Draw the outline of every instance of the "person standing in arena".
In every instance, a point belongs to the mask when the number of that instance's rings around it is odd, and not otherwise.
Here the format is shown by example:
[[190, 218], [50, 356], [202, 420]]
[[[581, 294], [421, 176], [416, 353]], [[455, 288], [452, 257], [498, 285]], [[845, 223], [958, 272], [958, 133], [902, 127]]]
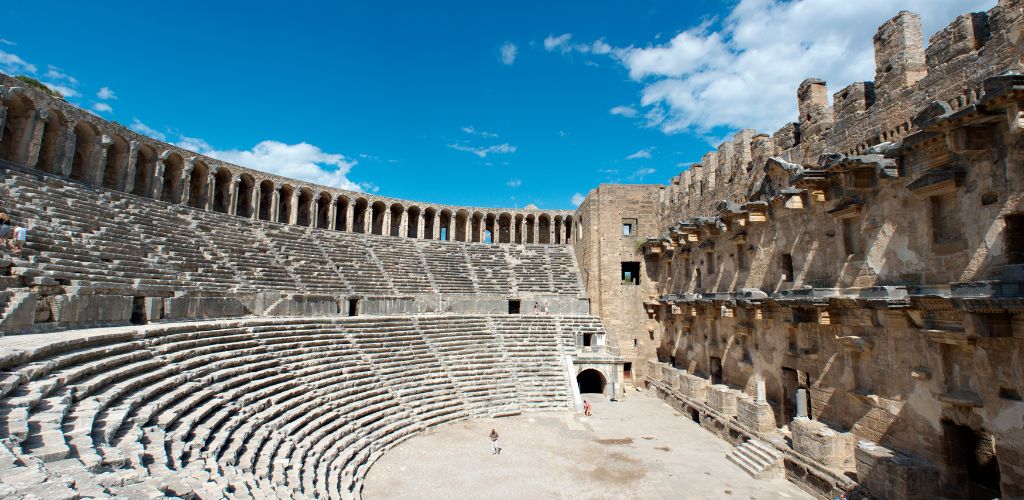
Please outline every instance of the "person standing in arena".
[[497, 441], [499, 437], [498, 432], [497, 434], [496, 429], [492, 428], [489, 437], [492, 442], [492, 454], [500, 454], [501, 448], [497, 445]]

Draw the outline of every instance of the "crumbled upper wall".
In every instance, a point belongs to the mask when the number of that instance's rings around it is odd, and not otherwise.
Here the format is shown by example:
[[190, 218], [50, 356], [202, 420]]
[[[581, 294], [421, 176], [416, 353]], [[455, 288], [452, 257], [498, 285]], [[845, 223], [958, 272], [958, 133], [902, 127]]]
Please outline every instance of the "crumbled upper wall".
[[805, 79], [796, 91], [798, 120], [782, 127], [769, 136], [745, 129], [703, 157], [700, 163], [689, 168], [691, 174], [677, 185], [681, 196], [663, 219], [671, 220], [712, 214], [717, 202], [723, 200], [738, 203], [746, 201], [758, 185], [750, 179], [762, 176], [766, 158], [773, 156], [794, 164], [815, 165], [820, 155], [827, 153], [859, 154], [880, 143], [898, 141], [915, 131], [911, 119], [935, 99], [946, 102], [953, 112], [974, 103], [981, 97], [983, 79], [1008, 71], [1021, 69], [1021, 52], [1024, 48], [1024, 0], [1003, 0], [988, 12], [963, 14], [931, 37], [925, 47], [919, 15], [905, 10], [880, 26], [874, 38], [876, 74], [874, 82], [855, 82], [834, 93], [830, 107], [826, 82], [813, 78]]

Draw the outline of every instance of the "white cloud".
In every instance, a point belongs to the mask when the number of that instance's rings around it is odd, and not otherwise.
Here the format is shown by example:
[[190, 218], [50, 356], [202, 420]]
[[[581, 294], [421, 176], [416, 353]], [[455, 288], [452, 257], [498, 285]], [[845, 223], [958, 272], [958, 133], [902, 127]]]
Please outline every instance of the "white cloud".
[[92, 107], [93, 110], [98, 112], [111, 113], [113, 112], [112, 107], [106, 103], [100, 102], [98, 103], [94, 103]]
[[98, 91], [96, 95], [99, 99], [106, 100], [116, 100], [117, 98], [116, 93], [108, 87], [104, 86]]
[[7, 39], [1, 38], [0, 39], [0, 44], [12, 46], [18, 45], [16, 43]]
[[653, 148], [645, 148], [627, 156], [625, 160], [644, 159], [650, 159], [652, 156], [652, 152]]
[[628, 118], [632, 118], [636, 117], [638, 113], [636, 109], [630, 106], [619, 105], [612, 108], [609, 110], [609, 114], [623, 116]]
[[59, 68], [53, 65], [48, 65], [47, 70], [44, 76], [49, 79], [57, 81], [63, 81], [70, 85], [78, 85], [77, 79], [66, 74]]
[[572, 49], [568, 41], [573, 37], [569, 32], [556, 37], [552, 35], [545, 38], [543, 43], [546, 51], [553, 51], [557, 49], [563, 52], [567, 52]]
[[473, 125], [468, 126], [460, 128], [462, 132], [472, 135], [474, 135], [486, 138], [495, 138], [499, 137], [498, 134], [484, 131], [477, 131]]
[[578, 192], [573, 194], [571, 198], [571, 202], [574, 206], [578, 206], [585, 200], [585, 196]]
[[[833, 0], [805, 0], [797, 2], [777, 0], [740, 0], [721, 22], [707, 22], [685, 29], [663, 43], [641, 47], [609, 48], [606, 53], [625, 67], [632, 79], [642, 86], [641, 105], [645, 107], [645, 125], [669, 133], [689, 131], [705, 135], [723, 133], [722, 129], [753, 128], [770, 133], [796, 118], [796, 88], [805, 78], [814, 77], [826, 80], [832, 93], [853, 82], [874, 79], [873, 37], [878, 26], [902, 10], [920, 12], [925, 39], [963, 13], [991, 8], [996, 0], [863, 0], [856, 2], [837, 2]], [[571, 33], [544, 42], [548, 50], [595, 52], [594, 45], [570, 44]]]
[[514, 63], [517, 56], [518, 49], [516, 45], [510, 42], [506, 42], [500, 49], [501, 59], [502, 63], [506, 65], [511, 65]]
[[142, 134], [161, 141], [166, 141], [166, 134], [162, 133], [143, 123], [138, 118], [133, 118], [133, 122], [129, 126], [130, 129]]
[[41, 82], [45, 85], [52, 90], [60, 93], [63, 97], [68, 98], [78, 97], [80, 94], [74, 89], [65, 85], [48, 82]]
[[655, 173], [657, 169], [651, 168], [640, 168], [633, 172], [629, 177], [630, 180], [642, 180], [648, 175]]
[[469, 152], [474, 154], [481, 158], [485, 158], [490, 154], [507, 154], [516, 152], [517, 147], [504, 142], [503, 144], [495, 145], [484, 147], [474, 147], [461, 144], [448, 144], [447, 147], [458, 151]]
[[5, 73], [11, 74], [18, 73], [36, 73], [38, 68], [34, 65], [27, 62], [17, 55], [0, 50], [0, 69]]
[[506, 182], [507, 187], [516, 188], [521, 186], [522, 184], [522, 180], [520, 179], [511, 179]]
[[347, 178], [351, 168], [358, 163], [340, 154], [325, 152], [318, 147], [304, 142], [296, 144], [287, 144], [272, 140], [264, 140], [247, 150], [217, 150], [202, 139], [183, 137], [176, 145], [210, 157], [261, 171], [328, 186], [355, 191], [376, 191], [376, 186], [369, 183], [356, 183]]

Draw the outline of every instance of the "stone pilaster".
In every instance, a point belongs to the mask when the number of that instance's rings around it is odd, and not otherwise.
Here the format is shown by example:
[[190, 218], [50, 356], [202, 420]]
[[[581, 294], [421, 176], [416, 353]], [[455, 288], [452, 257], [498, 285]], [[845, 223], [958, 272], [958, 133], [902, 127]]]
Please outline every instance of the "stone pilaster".
[[226, 213], [230, 215], [236, 215], [237, 209], [237, 201], [240, 183], [240, 177], [237, 175], [232, 177], [228, 195], [229, 200], [228, 205], [226, 208]]
[[346, 207], [346, 213], [345, 217], [346, 221], [346, 228], [345, 228], [347, 232], [355, 232], [354, 221], [354, 205], [351, 201]]
[[278, 221], [280, 216], [279, 212], [280, 202], [280, 185], [275, 183], [273, 189], [269, 217], [271, 221], [276, 222]]
[[337, 198], [332, 198], [328, 210], [328, 221], [327, 230], [336, 230], [337, 216]]
[[127, 163], [124, 168], [125, 176], [122, 185], [125, 192], [131, 193], [134, 188], [135, 176], [137, 165], [139, 146], [139, 142], [134, 140], [129, 142], [129, 151], [127, 157]]
[[262, 195], [261, 183], [257, 183], [254, 185], [252, 197], [250, 201], [251, 216], [250, 218], [254, 220], [258, 220]]
[[91, 163], [94, 170], [92, 178], [92, 184], [96, 186], [102, 186], [104, 176], [106, 172], [106, 165], [110, 147], [113, 143], [112, 137], [102, 133], [98, 138], [96, 147], [93, 152]]
[[75, 133], [75, 127], [78, 122], [70, 121], [64, 131], [64, 136], [63, 140], [64, 144], [64, 152], [62, 158], [62, 163], [59, 169], [60, 174], [66, 177], [70, 176], [73, 163], [74, 153], [77, 141], [77, 136]]
[[164, 161], [169, 154], [169, 151], [165, 151], [159, 155], [154, 166], [154, 171], [150, 185], [150, 196], [157, 200], [161, 199], [161, 192], [164, 180], [165, 165]]
[[[42, 144], [46, 121], [49, 113], [45, 110], [36, 110], [32, 119], [32, 128], [28, 145], [24, 165], [31, 167], [36, 167]], [[0, 128], [0, 135], [2, 135], [2, 128]]]

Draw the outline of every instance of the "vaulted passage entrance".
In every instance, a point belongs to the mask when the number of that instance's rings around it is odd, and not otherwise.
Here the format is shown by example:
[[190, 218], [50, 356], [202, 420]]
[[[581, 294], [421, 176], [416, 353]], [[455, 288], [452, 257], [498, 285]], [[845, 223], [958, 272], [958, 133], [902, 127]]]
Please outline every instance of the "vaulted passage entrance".
[[579, 388], [581, 394], [590, 393], [603, 393], [606, 381], [604, 376], [599, 371], [592, 369], [587, 369], [577, 375], [577, 381]]

